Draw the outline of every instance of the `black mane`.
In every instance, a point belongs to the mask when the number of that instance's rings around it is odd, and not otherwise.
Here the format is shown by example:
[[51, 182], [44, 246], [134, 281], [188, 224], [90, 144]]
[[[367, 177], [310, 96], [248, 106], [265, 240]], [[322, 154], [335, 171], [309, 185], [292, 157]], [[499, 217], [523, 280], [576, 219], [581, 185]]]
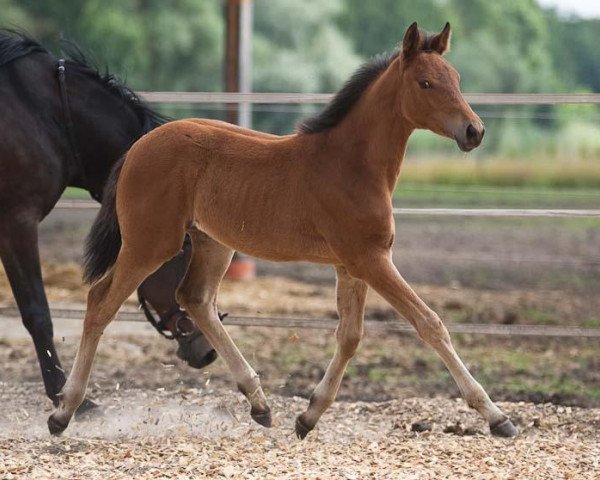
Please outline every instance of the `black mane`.
[[369, 86], [399, 55], [399, 51], [397, 50], [391, 53], [378, 55], [373, 58], [364, 64], [358, 69], [335, 95], [328, 105], [318, 114], [303, 121], [297, 128], [298, 132], [302, 134], [318, 133], [329, 129], [339, 124], [357, 102], [364, 92]]
[[[69, 41], [61, 40], [61, 48], [67, 61], [67, 66], [71, 64], [101, 83], [112, 93], [125, 101], [135, 112], [143, 125], [143, 134], [159, 125], [169, 120], [169, 119], [150, 108], [137, 94], [105, 69], [105, 73], [101, 74], [95, 64], [91, 62], [76, 43]], [[4, 65], [23, 56], [36, 52], [45, 53], [52, 56], [50, 52], [27, 34], [23, 32], [9, 29], [0, 29], [0, 66]]]
[[49, 53], [45, 48], [26, 34], [15, 30], [7, 29], [0, 29], [0, 67], [16, 59], [34, 52], [45, 53]]
[[[298, 125], [297, 130], [299, 134], [307, 134], [323, 132], [339, 124], [357, 102], [371, 83], [377, 79], [400, 54], [400, 48], [392, 52], [375, 56], [360, 67], [335, 95], [328, 105], [318, 114], [303, 121]], [[435, 37], [420, 29], [421, 41], [419, 49], [423, 51], [431, 51], [431, 41]]]
[[131, 106], [143, 123], [143, 133], [146, 133], [156, 127], [170, 120], [169, 118], [157, 112], [148, 106], [137, 94], [114, 75], [105, 68], [104, 73], [101, 74], [95, 62], [91, 61], [81, 48], [74, 42], [66, 40], [61, 40], [61, 49], [69, 63], [75, 66], [95, 79], [103, 84], [110, 92], [119, 97]]

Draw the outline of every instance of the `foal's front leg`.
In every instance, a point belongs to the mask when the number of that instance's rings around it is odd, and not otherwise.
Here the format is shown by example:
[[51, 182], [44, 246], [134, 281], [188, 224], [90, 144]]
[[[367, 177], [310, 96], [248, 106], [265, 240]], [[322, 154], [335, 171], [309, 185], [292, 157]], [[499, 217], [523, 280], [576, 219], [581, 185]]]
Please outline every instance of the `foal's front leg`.
[[337, 266], [337, 306], [339, 318], [339, 324], [336, 330], [337, 347], [334, 355], [321, 382], [316, 387], [310, 399], [308, 410], [297, 418], [295, 428], [297, 436], [302, 439], [312, 430], [323, 413], [334, 401], [348, 363], [355, 353], [363, 334], [363, 325], [364, 309], [367, 290], [367, 286], [365, 282], [351, 277], [343, 266]]
[[457, 354], [452, 344], [448, 331], [436, 313], [429, 308], [417, 295], [399, 273], [391, 260], [391, 255], [388, 251], [371, 257], [358, 265], [353, 266], [353, 273], [363, 279], [382, 296], [407, 320], [415, 327], [421, 339], [433, 347], [445, 364], [456, 382], [463, 396], [470, 407], [475, 409], [488, 421], [492, 434], [504, 437], [511, 437], [517, 435], [518, 431], [507, 416], [491, 401], [488, 395], [479, 383], [474, 379]]

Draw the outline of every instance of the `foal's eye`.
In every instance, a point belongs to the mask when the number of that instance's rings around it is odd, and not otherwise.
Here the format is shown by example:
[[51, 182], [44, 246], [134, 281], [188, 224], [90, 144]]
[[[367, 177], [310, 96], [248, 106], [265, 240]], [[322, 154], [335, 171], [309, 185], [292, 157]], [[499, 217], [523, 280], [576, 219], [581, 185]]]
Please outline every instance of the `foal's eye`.
[[432, 86], [429, 81], [421, 81], [420, 80], [419, 85], [422, 89], [431, 89], [432, 87]]

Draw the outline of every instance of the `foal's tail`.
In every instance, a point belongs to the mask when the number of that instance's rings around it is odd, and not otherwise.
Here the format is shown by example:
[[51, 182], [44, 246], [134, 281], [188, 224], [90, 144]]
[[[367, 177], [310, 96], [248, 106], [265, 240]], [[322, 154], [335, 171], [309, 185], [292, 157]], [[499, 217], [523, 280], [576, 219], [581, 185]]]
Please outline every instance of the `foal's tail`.
[[86, 239], [84, 254], [84, 269], [83, 278], [86, 283], [92, 283], [101, 278], [115, 262], [120, 251], [122, 240], [116, 213], [116, 194], [117, 182], [125, 160], [125, 154], [113, 167], [103, 192], [102, 206]]

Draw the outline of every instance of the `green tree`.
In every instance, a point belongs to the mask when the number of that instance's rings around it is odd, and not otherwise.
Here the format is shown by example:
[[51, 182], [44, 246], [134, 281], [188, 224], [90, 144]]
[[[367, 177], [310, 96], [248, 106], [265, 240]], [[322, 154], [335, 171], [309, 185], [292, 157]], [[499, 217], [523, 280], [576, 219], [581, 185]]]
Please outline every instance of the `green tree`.
[[422, 28], [432, 30], [440, 30], [448, 19], [447, 9], [444, 3], [439, 0], [379, 0], [375, 1], [355, 0], [344, 0], [345, 7], [338, 17], [340, 26], [353, 43], [357, 51], [366, 57], [393, 50], [400, 43], [407, 28], [412, 22], [417, 21]]
[[549, 41], [548, 28], [543, 11], [534, 0], [504, 0], [500, 2], [491, 2], [487, 0], [449, 0], [448, 6], [452, 14], [455, 37], [454, 45], [449, 57], [463, 74], [464, 82], [463, 86], [466, 91], [517, 92], [539, 92], [555, 90], [557, 85], [552, 74], [552, 60], [548, 46]]
[[0, 0], [0, 20], [4, 26], [23, 30], [32, 30], [32, 25], [31, 20], [26, 11], [22, 7], [12, 0]]
[[255, 91], [282, 91], [315, 92], [329, 91], [339, 88], [341, 84], [361, 62], [361, 58], [355, 54], [351, 44], [333, 21], [343, 7], [341, 0], [330, 0], [326, 2], [315, 0], [305, 0], [301, 2], [291, 2], [287, 0], [256, 0], [255, 6], [254, 55], [254, 75]]
[[585, 87], [595, 92], [600, 92], [600, 56], [598, 52], [598, 44], [600, 37], [600, 19], [561, 19], [553, 12], [548, 12], [547, 18], [550, 26], [550, 51], [552, 55], [556, 71], [568, 89], [580, 87]]
[[175, 0], [88, 0], [83, 2], [78, 0], [24, 0], [21, 4], [34, 27], [34, 33], [44, 44], [57, 46], [57, 40], [61, 35], [75, 41], [93, 54], [98, 63], [108, 65], [112, 71], [127, 79], [132, 87], [142, 90], [220, 90], [222, 86], [223, 31], [224, 27], [221, 1]]
[[[363, 60], [354, 51], [352, 45], [340, 30], [334, 20], [341, 12], [344, 5], [341, 0], [329, 0], [325, 2], [317, 0], [304, 0], [300, 2], [285, 0], [255, 0], [254, 58], [253, 77], [255, 91], [288, 92], [328, 92], [337, 90]], [[292, 112], [280, 112], [258, 113], [254, 115], [256, 127], [266, 130], [281, 133], [289, 133], [299, 118], [309, 112], [305, 106]], [[291, 106], [286, 109], [291, 110], [295, 107]]]

